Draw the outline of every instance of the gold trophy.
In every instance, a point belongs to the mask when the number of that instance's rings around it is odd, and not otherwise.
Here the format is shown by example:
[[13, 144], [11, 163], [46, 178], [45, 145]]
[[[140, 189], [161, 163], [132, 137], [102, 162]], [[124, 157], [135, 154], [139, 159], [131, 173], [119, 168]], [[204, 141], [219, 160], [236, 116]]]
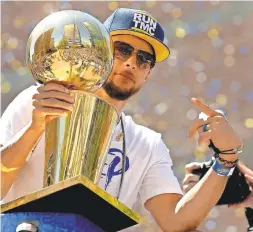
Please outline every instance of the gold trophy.
[[43, 84], [51, 81], [60, 83], [71, 89], [71, 94], [75, 99], [73, 110], [66, 118], [62, 117], [54, 120], [46, 125], [46, 141], [44, 183], [44, 187], [80, 175], [84, 175], [97, 185], [98, 183], [107, 153], [109, 142], [119, 117], [116, 109], [108, 103], [92, 94], [95, 91], [100, 88], [107, 78], [111, 71], [113, 61], [112, 44], [108, 33], [100, 22], [91, 16], [81, 12], [75, 11], [62, 11], [51, 15], [40, 22], [35, 28], [29, 37], [27, 49], [27, 64], [35, 80]]
[[[71, 94], [75, 99], [73, 111], [69, 113], [67, 117], [56, 118], [46, 124], [45, 143], [44, 189], [30, 194], [2, 206], [2, 212], [24, 212], [28, 211], [45, 212], [68, 212], [81, 214], [106, 231], [116, 231], [138, 223], [139, 216], [123, 204], [100, 188], [98, 184], [107, 154], [113, 132], [119, 120], [118, 112], [112, 105], [94, 94], [105, 82], [111, 71], [113, 63], [113, 46], [108, 32], [100, 21], [92, 16], [80, 11], [68, 10], [54, 13], [42, 20], [34, 29], [29, 38], [27, 46], [27, 65], [35, 80], [41, 84], [52, 82], [60, 83], [71, 90]], [[118, 217], [119, 221], [108, 224], [101, 221], [99, 214], [108, 215], [108, 219]], [[89, 203], [95, 207], [96, 213], [90, 213], [88, 207]], [[61, 206], [69, 200], [73, 202], [71, 206]]]

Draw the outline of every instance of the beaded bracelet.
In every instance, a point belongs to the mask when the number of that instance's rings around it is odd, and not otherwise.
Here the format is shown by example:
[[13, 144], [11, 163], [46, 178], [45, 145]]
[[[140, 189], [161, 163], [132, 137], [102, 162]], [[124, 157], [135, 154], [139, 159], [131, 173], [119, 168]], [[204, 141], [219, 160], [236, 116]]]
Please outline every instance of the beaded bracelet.
[[215, 154], [228, 154], [226, 155], [233, 154], [241, 154], [243, 150], [243, 147], [239, 147], [234, 149], [226, 150], [222, 150], [224, 151], [219, 150], [213, 143], [210, 139], [210, 142], [209, 147], [213, 150]]
[[234, 160], [236, 161], [231, 161], [224, 159], [221, 157], [220, 158], [220, 154], [215, 154], [215, 158], [219, 160], [219, 162], [223, 165], [236, 165], [239, 160], [239, 159]]

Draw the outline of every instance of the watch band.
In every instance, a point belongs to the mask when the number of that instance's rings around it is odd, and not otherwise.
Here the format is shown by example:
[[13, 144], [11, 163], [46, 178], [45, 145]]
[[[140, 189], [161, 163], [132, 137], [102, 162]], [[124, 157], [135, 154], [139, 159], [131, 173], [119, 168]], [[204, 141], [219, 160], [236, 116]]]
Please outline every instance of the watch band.
[[235, 168], [235, 164], [233, 167], [226, 167], [222, 165], [215, 159], [214, 164], [213, 162], [212, 168], [215, 173], [220, 176], [231, 176]]

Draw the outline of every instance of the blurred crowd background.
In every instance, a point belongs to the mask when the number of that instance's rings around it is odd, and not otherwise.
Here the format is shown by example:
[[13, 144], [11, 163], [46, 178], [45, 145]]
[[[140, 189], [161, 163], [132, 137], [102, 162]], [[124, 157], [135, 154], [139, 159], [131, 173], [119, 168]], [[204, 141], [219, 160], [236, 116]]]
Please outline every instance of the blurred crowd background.
[[[251, 54], [253, 50], [253, 2], [242, 2], [204, 1], [193, 2], [157, 1], [131, 1], [126, 2], [120, 1], [88, 1], [26, 2], [18, 1], [14, 2], [6, 1], [1, 1], [1, 49], [2, 53], [1, 60], [1, 115], [7, 106], [19, 92], [35, 82], [25, 64], [25, 51], [28, 38], [35, 25], [49, 14], [61, 10], [73, 9], [87, 12], [103, 22], [117, 7], [126, 7], [147, 10], [160, 21], [165, 30], [166, 43], [171, 50], [171, 55], [167, 60], [156, 65], [149, 80], [141, 91], [133, 97], [125, 111], [132, 116], [136, 122], [162, 133], [165, 142], [169, 148], [174, 162], [174, 171], [181, 182], [184, 176], [184, 166], [191, 161], [202, 161], [210, 159], [211, 153], [205, 154], [196, 148], [196, 141], [188, 140], [188, 131], [194, 120], [198, 117], [199, 113], [190, 102], [191, 97], [200, 98], [215, 109], [223, 109], [227, 114], [227, 118], [244, 141], [245, 149], [241, 158], [249, 167], [253, 169], [252, 157], [253, 153], [253, 58]], [[225, 206], [214, 208], [202, 224], [199, 230], [206, 231], [229, 232], [245, 232], [247, 225], [243, 209], [237, 210], [230, 210]]]

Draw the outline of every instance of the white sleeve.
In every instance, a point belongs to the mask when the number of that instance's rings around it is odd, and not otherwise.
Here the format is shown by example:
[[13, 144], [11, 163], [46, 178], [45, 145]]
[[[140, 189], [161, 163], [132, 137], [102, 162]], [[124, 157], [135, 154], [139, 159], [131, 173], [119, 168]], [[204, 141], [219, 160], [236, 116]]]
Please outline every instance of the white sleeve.
[[20, 132], [25, 129], [26, 125], [31, 121], [32, 117], [32, 98], [33, 94], [37, 92], [37, 86], [32, 86], [27, 89], [21, 92], [9, 105], [5, 111], [0, 119], [0, 143], [1, 145], [5, 145], [9, 140], [15, 136]]
[[182, 191], [179, 183], [173, 172], [172, 168], [171, 168], [173, 164], [168, 149], [164, 143], [161, 138], [160, 138], [157, 144], [153, 150], [153, 154], [152, 155], [154, 159], [152, 164], [148, 170], [144, 178], [140, 191], [140, 197], [143, 204], [149, 199], [157, 195], [168, 193], [176, 193], [182, 195]]

